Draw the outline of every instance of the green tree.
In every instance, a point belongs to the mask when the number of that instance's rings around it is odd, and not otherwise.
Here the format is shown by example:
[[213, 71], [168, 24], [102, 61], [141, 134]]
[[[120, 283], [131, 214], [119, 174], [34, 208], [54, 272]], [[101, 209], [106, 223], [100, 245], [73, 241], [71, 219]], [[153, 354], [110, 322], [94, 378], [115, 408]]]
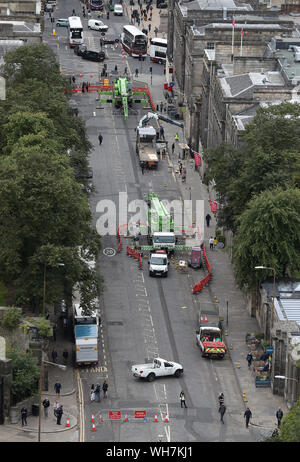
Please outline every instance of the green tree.
[[7, 352], [7, 357], [12, 359], [12, 394], [16, 403], [28, 397], [32, 396], [37, 390], [37, 383], [39, 376], [39, 370], [37, 358], [33, 357], [32, 352], [26, 352], [17, 348], [8, 345]]
[[[253, 288], [262, 277], [261, 272], [255, 270], [254, 267], [260, 265], [271, 267], [275, 269], [277, 277], [284, 276], [299, 268], [300, 262], [300, 191], [296, 189], [283, 190], [279, 189], [265, 191], [252, 199], [238, 221], [238, 230], [233, 240], [233, 259], [235, 275], [238, 285], [244, 287]], [[274, 275], [271, 270], [268, 275]]]
[[21, 316], [21, 309], [16, 307], [9, 307], [5, 313], [4, 314], [1, 323], [3, 326], [9, 329], [13, 329], [17, 327], [20, 322]]
[[295, 442], [299, 443], [300, 439], [300, 399], [296, 404], [282, 420], [280, 430], [280, 442]]

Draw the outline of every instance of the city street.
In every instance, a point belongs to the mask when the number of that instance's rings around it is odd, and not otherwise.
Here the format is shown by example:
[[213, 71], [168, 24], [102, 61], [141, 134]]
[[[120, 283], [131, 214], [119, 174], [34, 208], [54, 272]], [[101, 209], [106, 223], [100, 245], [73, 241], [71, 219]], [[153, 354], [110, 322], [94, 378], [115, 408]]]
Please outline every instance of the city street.
[[[174, 442], [249, 442], [257, 440], [252, 431], [245, 428], [243, 415], [245, 408], [230, 358], [213, 361], [201, 357], [195, 334], [200, 303], [198, 298], [192, 294], [192, 285], [201, 278], [202, 271], [195, 272], [191, 275], [179, 273], [171, 264], [168, 278], [149, 278], [147, 260], [143, 260], [143, 270], [139, 269], [137, 261], [128, 257], [125, 250], [126, 242], [124, 238], [122, 253], [111, 253], [105, 249], [117, 249], [118, 243], [116, 236], [104, 236], [102, 240], [103, 252], [99, 261], [99, 270], [104, 279], [104, 291], [100, 305], [102, 322], [99, 341], [99, 366], [79, 369], [79, 393], [83, 400], [80, 409], [80, 441], [131, 442], [156, 442], [160, 440]], [[118, 216], [119, 192], [127, 193], [129, 201], [142, 198], [153, 190], [162, 199], [180, 199], [181, 192], [167, 156], [161, 160], [157, 171], [146, 171], [144, 176], [139, 167], [135, 150], [136, 125], [145, 112], [137, 103], [129, 112], [128, 120], [124, 120], [123, 114], [110, 103], [97, 103], [98, 92], [83, 93], [79, 92], [72, 98], [78, 104], [79, 114], [85, 122], [89, 139], [94, 146], [90, 158], [95, 190], [90, 199], [95, 225], [101, 214], [97, 206], [103, 199], [115, 201]], [[45, 40], [57, 54], [62, 74], [70, 76], [75, 75], [77, 84], [81, 85], [83, 81], [97, 84], [104, 64], [85, 61], [68, 47], [67, 28], [57, 28], [54, 37], [50, 21], [45, 13]], [[122, 73], [126, 65], [132, 75], [138, 67], [140, 81], [148, 84], [156, 105], [162, 99], [164, 78], [162, 65], [150, 63], [149, 58], [142, 62], [128, 56], [122, 57], [120, 46], [108, 45], [106, 49], [108, 73], [117, 67]], [[134, 378], [131, 373], [131, 365], [149, 362], [155, 356], [181, 363], [185, 369], [182, 378], [171, 377], [158, 379], [152, 383]], [[123, 25], [129, 24], [127, 16], [114, 17], [112, 12], [108, 21], [103, 15], [103, 22], [109, 26], [109, 35], [119, 36]], [[108, 383], [108, 398], [99, 403], [90, 401], [91, 384], [102, 383], [105, 378]], [[66, 18], [72, 14], [73, 7], [77, 14], [82, 10], [80, 1], [73, 1], [66, 4], [58, 2], [54, 18]], [[85, 43], [90, 48], [100, 50], [100, 32], [87, 30], [87, 18], [83, 19]], [[224, 426], [220, 421], [218, 410], [218, 394], [224, 392], [227, 409]], [[216, 304], [212, 290], [206, 289], [201, 295], [201, 305]], [[120, 410], [123, 419], [111, 421], [108, 415], [110, 410]], [[147, 420], [134, 418], [134, 410], [147, 410]], [[180, 407], [179, 395], [182, 389], [185, 393], [187, 409]], [[150, 87], [149, 66], [153, 67], [153, 83]], [[96, 431], [92, 431], [91, 417], [94, 412]], [[103, 144], [99, 146], [98, 133], [103, 135]], [[164, 124], [167, 139], [169, 126]], [[156, 413], [158, 417], [158, 422], [153, 421]], [[170, 422], [164, 422], [167, 414]], [[126, 413], [129, 421], [124, 423]]]

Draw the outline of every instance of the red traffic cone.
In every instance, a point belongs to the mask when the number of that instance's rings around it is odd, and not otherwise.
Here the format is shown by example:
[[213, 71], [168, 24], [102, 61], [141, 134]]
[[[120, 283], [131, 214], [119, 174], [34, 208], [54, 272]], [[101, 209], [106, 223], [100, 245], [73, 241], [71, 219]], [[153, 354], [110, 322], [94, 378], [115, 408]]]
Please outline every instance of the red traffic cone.
[[166, 413], [165, 417], [164, 422], [169, 422], [169, 420], [168, 413]]
[[92, 425], [92, 431], [96, 431], [96, 428], [94, 422]]
[[103, 417], [102, 419], [101, 413], [99, 417], [99, 422], [103, 422]]
[[205, 314], [205, 322], [207, 322], [207, 314]]
[[94, 413], [92, 413], [91, 421], [94, 422]]
[[155, 415], [154, 422], [158, 422], [157, 412], [156, 414], [155, 412]]
[[126, 412], [124, 422], [128, 422], [128, 420], [129, 422], [128, 417]]
[[203, 315], [201, 314], [200, 321], [202, 324], [203, 320]]
[[70, 427], [70, 421], [68, 417], [67, 418], [66, 427]]

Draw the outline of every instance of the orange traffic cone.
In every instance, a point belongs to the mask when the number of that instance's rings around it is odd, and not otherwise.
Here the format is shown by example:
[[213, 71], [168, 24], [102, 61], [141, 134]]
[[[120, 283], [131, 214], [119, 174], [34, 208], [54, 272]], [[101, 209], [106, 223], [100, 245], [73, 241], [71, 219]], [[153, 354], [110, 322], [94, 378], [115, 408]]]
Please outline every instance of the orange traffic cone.
[[156, 414], [155, 412], [155, 417], [154, 422], [158, 422], [157, 412]]
[[102, 419], [101, 413], [99, 417], [99, 422], [103, 422], [103, 417]]
[[126, 412], [124, 422], [128, 422], [128, 420], [129, 422], [128, 417]]
[[94, 422], [94, 413], [92, 413], [91, 421]]
[[94, 422], [92, 425], [92, 431], [96, 431], [96, 428]]
[[70, 427], [70, 422], [68, 416], [67, 419], [66, 427]]
[[169, 418], [167, 412], [165, 416], [164, 422], [169, 422]]

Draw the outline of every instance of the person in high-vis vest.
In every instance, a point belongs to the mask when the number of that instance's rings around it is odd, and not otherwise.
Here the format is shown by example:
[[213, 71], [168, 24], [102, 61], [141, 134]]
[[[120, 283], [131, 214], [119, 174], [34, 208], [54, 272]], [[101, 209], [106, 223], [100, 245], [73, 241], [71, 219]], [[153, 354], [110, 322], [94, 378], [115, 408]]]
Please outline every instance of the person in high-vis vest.
[[179, 140], [178, 132], [177, 134], [176, 132], [174, 139], [175, 137], [175, 142], [178, 142]]

